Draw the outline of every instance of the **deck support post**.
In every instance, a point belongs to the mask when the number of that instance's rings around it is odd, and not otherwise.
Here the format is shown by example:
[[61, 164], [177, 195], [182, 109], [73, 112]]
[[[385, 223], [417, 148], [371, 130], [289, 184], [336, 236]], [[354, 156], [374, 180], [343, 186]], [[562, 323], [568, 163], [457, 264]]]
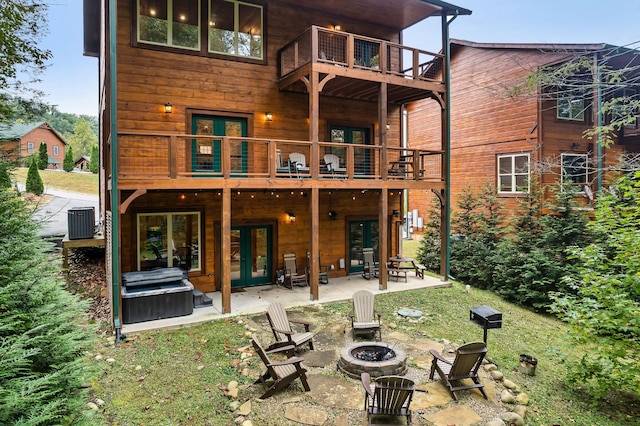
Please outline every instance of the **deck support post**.
[[231, 250], [231, 189], [226, 187], [222, 190], [221, 223], [221, 253], [223, 253], [221, 264], [221, 281], [222, 303], [222, 311], [225, 315], [231, 313], [231, 276], [230, 272], [231, 264], [231, 258], [229, 254]]

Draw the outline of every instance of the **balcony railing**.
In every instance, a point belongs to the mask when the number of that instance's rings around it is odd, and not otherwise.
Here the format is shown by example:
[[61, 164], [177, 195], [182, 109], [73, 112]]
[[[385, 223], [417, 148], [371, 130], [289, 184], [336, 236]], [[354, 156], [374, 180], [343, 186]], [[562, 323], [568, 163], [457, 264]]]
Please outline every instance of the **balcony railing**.
[[443, 61], [443, 55], [374, 38], [313, 26], [307, 31], [280, 50], [280, 77], [283, 78], [300, 68], [310, 63], [321, 63], [354, 69], [366, 70], [383, 74], [398, 76], [406, 79], [443, 82], [441, 70]]
[[[305, 179], [315, 177], [319, 179], [423, 180], [442, 181], [443, 151], [433, 151], [388, 147], [384, 153], [381, 146], [324, 142], [316, 144], [306, 141], [279, 140], [235, 137], [220, 137], [172, 134], [119, 133], [118, 138], [118, 179], [123, 180], [148, 179], [234, 178], [243, 179]], [[318, 149], [318, 162], [313, 163], [312, 149]]]

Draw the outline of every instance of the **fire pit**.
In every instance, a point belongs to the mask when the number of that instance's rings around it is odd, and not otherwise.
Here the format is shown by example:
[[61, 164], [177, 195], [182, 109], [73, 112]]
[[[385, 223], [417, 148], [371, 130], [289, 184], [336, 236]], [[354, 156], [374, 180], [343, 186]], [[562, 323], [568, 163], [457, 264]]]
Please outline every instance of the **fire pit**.
[[356, 379], [360, 378], [361, 373], [366, 372], [372, 377], [376, 377], [392, 375], [403, 375], [407, 372], [406, 357], [405, 352], [398, 348], [384, 343], [374, 342], [363, 342], [342, 349], [338, 363], [338, 369], [350, 377]]

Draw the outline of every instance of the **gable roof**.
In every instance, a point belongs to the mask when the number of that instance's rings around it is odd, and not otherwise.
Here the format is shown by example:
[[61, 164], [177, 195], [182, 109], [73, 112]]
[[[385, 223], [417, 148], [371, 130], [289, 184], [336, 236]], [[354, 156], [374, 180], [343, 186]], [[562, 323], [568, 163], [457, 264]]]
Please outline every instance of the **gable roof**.
[[64, 145], [68, 145], [64, 138], [52, 127], [47, 122], [36, 122], [32, 123], [14, 123], [5, 128], [4, 124], [0, 126], [0, 141], [9, 141], [22, 139], [26, 135], [36, 129], [42, 127], [52, 131], [56, 136]]

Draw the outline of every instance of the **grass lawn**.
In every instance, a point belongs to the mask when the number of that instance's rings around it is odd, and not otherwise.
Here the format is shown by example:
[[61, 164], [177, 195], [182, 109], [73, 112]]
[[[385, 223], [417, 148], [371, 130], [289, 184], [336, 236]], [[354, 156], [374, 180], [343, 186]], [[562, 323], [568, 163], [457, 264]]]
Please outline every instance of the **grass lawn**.
[[[455, 283], [452, 287], [383, 294], [376, 296], [376, 306], [383, 314], [383, 336], [394, 331], [416, 338], [446, 339], [458, 345], [466, 342], [482, 340], [482, 330], [468, 320], [470, 306], [489, 305], [503, 313], [503, 328], [489, 330], [488, 340], [489, 356], [499, 366], [505, 377], [514, 381], [531, 398], [526, 425], [586, 425], [609, 426], [638, 423], [638, 401], [619, 399], [599, 405], [565, 379], [565, 358], [568, 353], [579, 354], [581, 349], [572, 348], [566, 340], [566, 326], [552, 317], [544, 316], [505, 302], [492, 293], [474, 289], [468, 294], [462, 285]], [[247, 367], [242, 365], [240, 348], [250, 345], [246, 327], [257, 316], [228, 318], [189, 328], [149, 332], [129, 338], [115, 347], [105, 343], [98, 349], [102, 374], [94, 385], [94, 396], [105, 401], [104, 424], [231, 425], [236, 417], [229, 408], [229, 399], [223, 395], [221, 389], [232, 380], [238, 380], [241, 388], [252, 383], [264, 367], [257, 358]], [[351, 307], [350, 302], [325, 304], [322, 309], [312, 306], [290, 310], [290, 315], [310, 321], [317, 328], [336, 321], [348, 324], [347, 313]], [[254, 401], [250, 418], [254, 425], [293, 425], [283, 417], [284, 408]], [[524, 353], [538, 358], [536, 376], [528, 376], [518, 373], [519, 356]], [[426, 315], [421, 322], [398, 321], [393, 313], [400, 307], [419, 309]], [[260, 395], [261, 388], [256, 386], [241, 391], [241, 402]], [[264, 329], [250, 330], [268, 336], [269, 330], [265, 325]], [[359, 400], [362, 395], [345, 395]], [[397, 324], [393, 330], [386, 328], [393, 323]], [[427, 424], [422, 420], [417, 420], [416, 425]], [[104, 362], [111, 357], [114, 362]]]
[[[39, 170], [39, 172], [45, 188], [53, 188], [66, 191], [98, 196], [98, 175], [86, 172], [65, 172], [61, 170]], [[27, 176], [28, 168], [18, 168], [14, 170], [13, 179], [18, 182], [24, 184]]]

